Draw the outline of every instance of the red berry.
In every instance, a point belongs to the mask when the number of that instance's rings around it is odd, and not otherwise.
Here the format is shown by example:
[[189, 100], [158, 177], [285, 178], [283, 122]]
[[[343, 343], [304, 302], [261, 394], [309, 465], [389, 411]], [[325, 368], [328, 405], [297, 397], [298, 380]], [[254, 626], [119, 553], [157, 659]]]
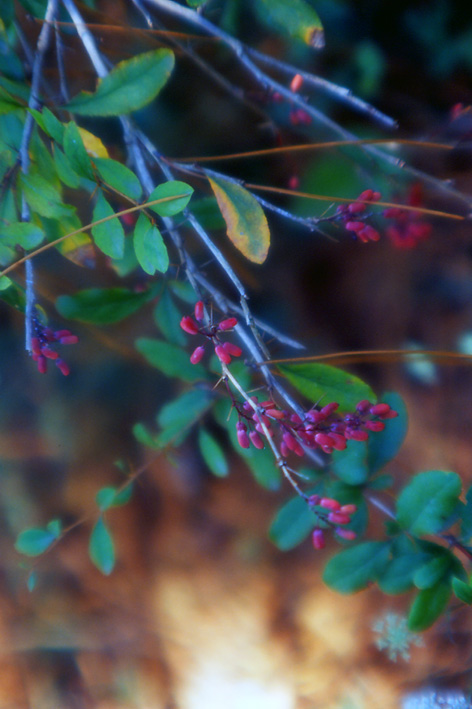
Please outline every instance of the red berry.
[[67, 345], [77, 344], [79, 340], [77, 335], [74, 335], [71, 334], [60, 337], [59, 340], [60, 344]]
[[388, 404], [384, 403], [379, 403], [372, 406], [371, 405], [370, 411], [369, 409], [371, 415], [378, 416], [382, 416], [388, 413], [389, 412], [391, 407]]
[[367, 431], [358, 430], [349, 428], [346, 428], [345, 435], [347, 439], [349, 439], [359, 441], [364, 441], [368, 440], [368, 435]]
[[190, 362], [193, 364], [198, 364], [202, 359], [204, 355], [205, 350], [204, 346], [198, 346], [193, 352], [190, 358]]
[[354, 540], [357, 536], [356, 532], [352, 530], [345, 529], [338, 527], [333, 531], [340, 537], [346, 540]]
[[271, 418], [276, 419], [280, 419], [278, 420], [285, 418], [285, 412], [277, 409], [269, 408], [271, 409], [266, 409], [266, 415]]
[[198, 334], [199, 330], [198, 326], [190, 316], [183, 316], [180, 322], [180, 327], [186, 332], [191, 335], [195, 335]]
[[367, 421], [364, 423], [364, 427], [370, 431], [374, 432], [378, 432], [384, 430], [385, 426], [384, 422], [378, 421]]
[[303, 83], [303, 77], [299, 74], [295, 74], [291, 81], [290, 86], [290, 90], [295, 93], [299, 91]]
[[330, 435], [323, 433], [317, 433], [314, 438], [315, 442], [322, 447], [333, 448], [335, 442], [333, 438], [332, 439]]
[[359, 195], [358, 199], [360, 200], [367, 201], [371, 201], [373, 198], [374, 193], [372, 189], [368, 189], [364, 191]]
[[231, 363], [231, 357], [222, 345], [217, 345], [215, 348], [215, 353], [222, 363], [227, 364]]
[[348, 205], [347, 209], [350, 214], [359, 214], [365, 211], [367, 207], [364, 203], [359, 202], [355, 202]]
[[259, 449], [263, 449], [264, 448], [264, 444], [262, 439], [257, 431], [252, 431], [249, 435], [250, 440], [253, 444], [255, 448]]
[[230, 317], [221, 321], [218, 325], [218, 329], [224, 331], [229, 330], [233, 328], [237, 325], [238, 320], [234, 317]]
[[37, 356], [41, 355], [41, 346], [39, 338], [35, 337], [34, 336], [31, 340], [31, 347], [33, 354]]
[[37, 367], [39, 372], [45, 374], [47, 370], [47, 360], [45, 356], [41, 355], [39, 355], [36, 361], [37, 361]]
[[320, 413], [322, 414], [326, 417], [330, 415], [339, 408], [339, 404], [336, 402], [332, 402], [322, 407]]
[[351, 515], [341, 513], [339, 512], [330, 512], [328, 515], [328, 521], [329, 521], [336, 524], [347, 524], [351, 521], [350, 516]]
[[288, 183], [288, 188], [292, 190], [296, 190], [298, 189], [300, 185], [300, 181], [298, 176], [294, 175], [293, 175], [289, 178]]
[[57, 352], [46, 346], [42, 346], [41, 351], [42, 355], [47, 358], [53, 360], [57, 359], [59, 356]]
[[311, 505], [318, 505], [321, 499], [321, 498], [319, 495], [315, 494], [313, 495], [311, 495], [308, 499], [308, 503]]
[[204, 317], [204, 305], [203, 301], [198, 301], [195, 305], [194, 311], [195, 319], [198, 321], [202, 321]]
[[364, 413], [368, 410], [372, 403], [367, 400], [362, 400], [357, 404], [356, 409], [359, 413]]
[[325, 509], [328, 509], [332, 511], [338, 511], [341, 507], [340, 503], [336, 500], [331, 498], [322, 498], [319, 503], [319, 505]]
[[323, 530], [319, 529], [315, 529], [312, 534], [312, 541], [313, 545], [316, 550], [320, 550], [324, 548], [325, 546], [325, 536]]
[[238, 346], [234, 344], [229, 342], [225, 342], [222, 346], [228, 354], [234, 357], [239, 357], [242, 353], [242, 349]]
[[347, 505], [342, 505], [339, 511], [340, 513], [350, 515], [354, 514], [357, 510], [357, 506], [354, 504], [345, 504]]
[[364, 222], [358, 221], [349, 221], [347, 222], [346, 222], [345, 226], [347, 230], [352, 231], [356, 233], [364, 229]]
[[69, 365], [61, 359], [57, 359], [55, 363], [58, 368], [64, 376], [65, 376], [69, 375], [70, 371]]

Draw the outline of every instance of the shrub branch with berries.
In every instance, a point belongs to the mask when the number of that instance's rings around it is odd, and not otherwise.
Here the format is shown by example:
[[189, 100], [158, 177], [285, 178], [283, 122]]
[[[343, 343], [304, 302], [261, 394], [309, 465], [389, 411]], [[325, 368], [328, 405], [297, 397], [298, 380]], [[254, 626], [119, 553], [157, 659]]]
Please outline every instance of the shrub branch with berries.
[[[49, 249], [81, 270], [102, 268], [125, 285], [79, 289], [55, 298], [56, 317], [97, 327], [122, 321], [154, 302], [153, 318], [161, 337], [138, 337], [135, 346], [145, 362], [177, 384], [173, 400], [159, 403], [156, 431], [143, 422], [133, 427], [137, 441], [163, 455], [198, 429], [198, 449], [212, 473], [223, 478], [231, 468], [228, 446], [247, 463], [257, 484], [274, 491], [286, 479], [295, 494], [275, 515], [268, 534], [279, 549], [290, 550], [310, 537], [316, 551], [335, 542], [345, 546], [326, 563], [324, 582], [341, 593], [353, 593], [375, 583], [387, 594], [415, 592], [409, 616], [410, 631], [426, 629], [444, 612], [452, 595], [471, 606], [472, 496], [455, 473], [436, 470], [416, 474], [396, 498], [384, 493], [396, 483], [384, 468], [397, 454], [407, 432], [406, 408], [400, 396], [388, 391], [379, 400], [368, 384], [354, 375], [311, 359], [272, 360], [268, 341], [299, 351], [303, 344], [253, 315], [248, 291], [239, 274], [238, 259], [246, 259], [255, 268], [264, 264], [271, 246], [271, 230], [297, 227], [321, 237], [352, 236], [360, 249], [373, 248], [384, 233], [393, 248], [418, 249], [433, 233], [433, 219], [463, 220], [470, 211], [470, 198], [451, 185], [411, 167], [383, 148], [378, 137], [360, 140], [315, 107], [314, 91], [321, 91], [372, 121], [382, 130], [391, 130], [396, 122], [346, 89], [246, 44], [213, 22], [205, 4], [170, 0], [121, 1], [120, 8], [133, 27], [138, 14], [148, 29], [158, 28], [164, 46], [131, 56], [126, 46], [118, 62], [119, 47], [97, 42], [76, 0], [23, 4], [7, 0], [1, 25], [3, 66], [12, 68], [0, 91], [0, 134], [2, 159], [0, 300], [24, 315], [26, 348], [40, 373], [46, 373], [49, 360], [66, 376], [71, 371], [57, 349], [80, 341], [72, 328], [46, 324], [51, 304], [37, 302], [35, 270], [43, 263], [35, 257]], [[168, 112], [158, 94], [169, 83], [180, 81], [173, 65], [194, 61], [254, 118], [254, 135], [269, 126], [263, 148], [251, 152], [170, 158], [158, 143]], [[307, 160], [312, 149], [348, 147], [359, 151], [363, 184], [342, 197], [299, 190], [305, 175], [294, 157], [301, 152]], [[105, 575], [113, 571], [116, 555], [110, 519], [113, 508], [127, 503], [132, 496], [134, 480], [147, 468], [126, 469], [124, 481], [97, 490], [95, 511], [90, 518], [89, 560]], [[304, 41], [313, 51], [324, 45], [322, 23], [309, 2], [298, 0], [295, 14], [290, 0], [278, 0], [275, 11], [266, 0], [255, 0], [247, 10], [290, 42]], [[59, 517], [42, 526], [17, 530], [16, 550], [32, 560], [27, 587], [34, 588], [42, 555], [61, 541], [79, 522], [64, 528]], [[256, 184], [226, 172], [203, 168], [205, 163], [265, 157], [280, 161], [283, 184]], [[71, 50], [95, 73], [82, 88], [66, 57]], [[387, 519], [382, 539], [364, 539], [372, 512]], [[324, 206], [304, 217], [287, 205], [288, 197]], [[136, 122], [134, 114], [155, 101], [155, 132], [147, 121]], [[114, 125], [105, 138], [93, 133], [93, 119], [99, 117]], [[449, 212], [426, 206], [439, 195], [454, 203]], [[168, 35], [161, 28], [170, 15], [179, 32]], [[98, 0], [100, 23], [106, 20], [107, 7]], [[69, 26], [61, 39], [58, 18]], [[189, 356], [186, 334], [196, 343]], [[428, 147], [443, 150], [453, 146], [428, 143]], [[378, 192], [378, 175], [389, 175]], [[189, 303], [195, 303], [193, 315], [185, 314]], [[206, 45], [197, 36], [218, 40]], [[25, 279], [16, 276], [24, 264]], [[229, 240], [221, 242], [222, 226]]]

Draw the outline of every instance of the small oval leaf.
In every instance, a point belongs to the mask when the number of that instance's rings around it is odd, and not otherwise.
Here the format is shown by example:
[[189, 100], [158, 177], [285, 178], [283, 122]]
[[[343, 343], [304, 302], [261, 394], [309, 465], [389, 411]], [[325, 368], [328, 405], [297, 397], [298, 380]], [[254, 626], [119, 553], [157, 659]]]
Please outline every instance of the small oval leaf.
[[414, 535], [433, 534], [440, 532], [450, 516], [458, 505], [458, 497], [461, 491], [461, 478], [455, 473], [434, 470], [416, 474], [409, 484], [401, 492], [397, 501], [397, 520], [401, 527]]
[[97, 247], [104, 253], [114, 259], [119, 259], [123, 257], [124, 253], [125, 236], [123, 228], [119, 219], [115, 217], [115, 212], [103, 195], [102, 191], [98, 190], [97, 198], [93, 213], [93, 222], [98, 221], [109, 217], [113, 217], [100, 224], [93, 226], [91, 230], [94, 241]]
[[211, 434], [206, 429], [200, 428], [198, 440], [200, 451], [205, 462], [213, 474], [219, 477], [224, 477], [228, 475], [228, 464], [223, 450], [219, 444]]
[[31, 528], [23, 531], [19, 534], [15, 543], [15, 547], [17, 551], [28, 556], [37, 556], [45, 552], [56, 539], [56, 535], [47, 529], [39, 528]]
[[183, 211], [187, 205], [194, 191], [192, 187], [185, 183], [180, 181], [168, 181], [157, 186], [151, 193], [147, 201], [150, 202], [154, 200], [164, 200], [151, 206], [148, 208], [162, 216], [173, 216]]
[[169, 258], [166, 246], [160, 232], [154, 224], [142, 213], [139, 216], [135, 227], [133, 239], [135, 254], [138, 261], [143, 270], [150, 275], [154, 275], [157, 270], [163, 273], [167, 271], [169, 264]]
[[103, 574], [108, 575], [112, 572], [115, 564], [115, 551], [112, 537], [102, 517], [100, 517], [94, 527], [91, 534], [89, 544], [89, 554], [90, 558], [94, 564]]

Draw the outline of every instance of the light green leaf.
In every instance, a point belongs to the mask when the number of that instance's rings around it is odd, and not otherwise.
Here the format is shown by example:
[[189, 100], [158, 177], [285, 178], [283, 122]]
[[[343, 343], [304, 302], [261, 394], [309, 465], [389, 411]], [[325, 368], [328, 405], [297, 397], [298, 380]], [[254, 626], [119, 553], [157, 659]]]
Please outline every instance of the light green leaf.
[[370, 581], [375, 581], [384, 570], [388, 562], [389, 550], [389, 544], [382, 542], [364, 542], [346, 549], [337, 554], [327, 563], [323, 575], [323, 581], [331, 588], [341, 593], [353, 593], [366, 587]]
[[38, 226], [30, 222], [17, 222], [6, 226], [0, 226], [0, 237], [4, 243], [13, 246], [17, 244], [20, 245], [23, 249], [28, 250], [35, 248], [42, 242], [45, 237], [44, 231]]
[[62, 144], [64, 132], [64, 126], [47, 107], [43, 107], [41, 112], [35, 109], [29, 109], [35, 120], [42, 130], [57, 143]]
[[140, 54], [130, 59], [119, 62], [106, 77], [99, 81], [97, 88], [94, 93], [82, 92], [72, 99], [64, 108], [80, 115], [93, 116], [114, 116], [128, 113], [141, 109], [155, 98], [166, 83], [174, 66], [174, 55], [169, 49], [159, 49]]
[[112, 486], [100, 488], [96, 495], [96, 502], [100, 510], [104, 511], [110, 508], [125, 505], [131, 499], [132, 493], [132, 485], [130, 484], [126, 486], [126, 487], [119, 491], [118, 488]]
[[200, 428], [199, 432], [198, 441], [201, 454], [206, 464], [213, 474], [219, 477], [224, 477], [228, 475], [228, 464], [223, 449], [211, 434], [205, 428]]
[[450, 516], [454, 511], [459, 501], [458, 497], [461, 491], [461, 479], [456, 473], [440, 471], [430, 471], [416, 474], [408, 485], [401, 492], [397, 501], [397, 519], [402, 528], [414, 535], [429, 534], [434, 534], [441, 531]]
[[102, 517], [100, 517], [93, 528], [90, 538], [89, 545], [89, 554], [90, 558], [94, 564], [103, 574], [108, 575], [112, 572], [115, 564], [115, 551], [112, 537]]
[[80, 177], [73, 169], [69, 160], [61, 149], [56, 146], [54, 148], [54, 162], [57, 174], [61, 182], [75, 190], [80, 184]]
[[139, 338], [136, 342], [136, 347], [151, 365], [155, 367], [169, 377], [177, 377], [185, 381], [192, 382], [203, 379], [209, 379], [209, 374], [201, 364], [193, 365], [190, 361], [188, 352], [176, 346], [161, 340], [149, 338]]
[[318, 15], [311, 5], [304, 0], [256, 0], [256, 6], [260, 18], [270, 25], [274, 25], [278, 28], [289, 34], [293, 37], [301, 40], [313, 48], [320, 49], [324, 47], [324, 35], [322, 23]]
[[[102, 223], [94, 226], [91, 230], [94, 241], [97, 247], [104, 253], [114, 259], [118, 259], [123, 258], [125, 237], [123, 228], [118, 218], [114, 218]], [[116, 214], [103, 195], [102, 191], [98, 190], [97, 200], [93, 212], [93, 221], [97, 221]]]
[[173, 298], [167, 286], [161, 294], [154, 311], [154, 320], [164, 336], [166, 340], [173, 344], [181, 346], [186, 346], [188, 341], [188, 337], [183, 331], [179, 324], [182, 316], [181, 312], [175, 303]]
[[60, 219], [66, 217], [70, 217], [73, 212], [73, 208], [64, 204], [59, 190], [39, 174], [21, 174], [19, 179], [25, 199], [32, 210], [42, 216], [55, 219]]
[[270, 243], [270, 234], [265, 214], [254, 196], [241, 186], [235, 183], [220, 177], [207, 176], [216, 198], [227, 227], [227, 235], [237, 249], [250, 261], [260, 264], [266, 259]]
[[85, 147], [77, 125], [73, 122], [69, 122], [65, 128], [63, 142], [64, 150], [65, 154], [69, 161], [73, 170], [80, 176], [93, 181], [95, 180], [95, 175], [90, 158]]
[[145, 214], [141, 213], [138, 218], [135, 228], [133, 238], [135, 254], [138, 261], [143, 270], [150, 275], [154, 275], [157, 270], [163, 273], [167, 271], [169, 264], [169, 259], [167, 249], [160, 232], [154, 224], [147, 218]]
[[20, 101], [13, 96], [0, 86], [0, 114], [3, 114], [20, 109], [25, 109], [25, 104]]
[[142, 194], [142, 190], [140, 182], [136, 175], [127, 167], [121, 163], [115, 160], [107, 158], [94, 158], [93, 161], [98, 172], [103, 181], [118, 191], [136, 201], [140, 199]]
[[430, 627], [442, 613], [446, 607], [451, 594], [451, 588], [449, 583], [441, 581], [437, 585], [419, 592], [412, 605], [408, 617], [408, 626], [411, 631], [423, 631]]
[[173, 216], [183, 211], [187, 205], [194, 191], [192, 187], [185, 183], [180, 181], [169, 181], [159, 185], [153, 190], [149, 196], [148, 201], [159, 200], [164, 200], [148, 208], [162, 216]]
[[46, 525], [46, 529], [55, 536], [57, 540], [60, 536], [62, 532], [62, 523], [60, 519], [56, 518], [54, 518]]
[[31, 528], [23, 531], [19, 534], [15, 543], [16, 550], [21, 553], [28, 556], [37, 556], [45, 552], [56, 539], [58, 537], [48, 529], [40, 528]]
[[138, 293], [125, 288], [95, 289], [81, 290], [71, 296], [67, 295], [59, 296], [55, 303], [57, 311], [65, 318], [93, 324], [108, 324], [117, 322], [129, 316], [138, 310], [147, 302], [155, 296], [152, 290]]
[[314, 403], [318, 401], [323, 405], [333, 402], [338, 402], [340, 411], [353, 411], [358, 403], [364, 399], [375, 402], [376, 396], [370, 387], [359, 378], [344, 371], [329, 365], [314, 363], [279, 364], [279, 369], [296, 389], [310, 401]]

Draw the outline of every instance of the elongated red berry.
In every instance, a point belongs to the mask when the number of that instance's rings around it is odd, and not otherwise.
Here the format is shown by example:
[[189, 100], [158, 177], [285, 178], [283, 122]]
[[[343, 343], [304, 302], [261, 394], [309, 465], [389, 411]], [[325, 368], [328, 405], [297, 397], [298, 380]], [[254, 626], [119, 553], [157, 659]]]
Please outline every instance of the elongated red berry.
[[379, 403], [370, 407], [370, 410], [369, 410], [371, 414], [376, 416], [380, 416], [384, 415], [390, 411], [390, 407], [388, 404], [384, 403]]
[[337, 511], [340, 509], [341, 505], [337, 500], [330, 498], [321, 498], [319, 505], [325, 509], [328, 509], [332, 511]]
[[355, 202], [348, 205], [347, 209], [350, 214], [359, 214], [365, 211], [367, 207], [364, 203], [360, 202]]
[[215, 353], [222, 363], [226, 364], [230, 364], [231, 362], [231, 357], [229, 354], [222, 345], [217, 345], [215, 348]]
[[180, 322], [180, 327], [186, 332], [191, 335], [195, 335], [198, 334], [199, 330], [198, 326], [190, 316], [183, 316]]
[[330, 415], [339, 408], [339, 404], [336, 402], [332, 402], [322, 407], [320, 413], [324, 415], [324, 416], [328, 416]]
[[229, 330], [233, 328], [237, 325], [238, 321], [236, 317], [231, 317], [221, 321], [218, 325], [218, 329], [224, 331]]
[[68, 364], [61, 359], [57, 359], [55, 362], [56, 365], [63, 375], [65, 376], [69, 375], [70, 371], [70, 368]]
[[303, 78], [299, 73], [295, 74], [291, 81], [290, 86], [290, 90], [295, 93], [299, 91], [303, 84]]
[[278, 409], [269, 408], [271, 409], [266, 409], [266, 415], [271, 418], [276, 419], [280, 419], [278, 420], [285, 418], [285, 412]]
[[326, 447], [330, 448], [334, 447], [335, 440], [329, 435], [324, 433], [319, 433], [317, 434], [316, 434], [314, 439], [317, 444], [323, 447]]
[[39, 372], [45, 374], [47, 370], [47, 360], [45, 356], [41, 355], [39, 355], [36, 361], [37, 361], [37, 367]]
[[198, 321], [202, 321], [204, 317], [204, 305], [203, 301], [198, 301], [195, 305], [194, 311], [195, 319]]
[[367, 400], [362, 400], [357, 404], [356, 409], [359, 413], [364, 413], [368, 410], [372, 403]]
[[385, 426], [384, 422], [378, 421], [367, 421], [364, 423], [364, 427], [369, 430], [373, 432], [378, 432], [384, 430]]
[[324, 548], [325, 546], [325, 536], [323, 530], [319, 529], [315, 529], [312, 534], [312, 541], [313, 545], [316, 550], [320, 550]]
[[59, 356], [57, 352], [46, 346], [42, 346], [41, 351], [42, 355], [47, 358], [53, 360], [57, 359]]
[[223, 346], [226, 352], [230, 355], [234, 357], [239, 357], [242, 353], [242, 349], [238, 346], [234, 344], [229, 342], [225, 342], [222, 346]]
[[40, 356], [41, 352], [41, 344], [39, 338], [35, 337], [34, 336], [31, 340], [31, 349], [34, 355]]
[[373, 199], [374, 192], [372, 189], [368, 189], [366, 190], [365, 190], [360, 194], [358, 198], [359, 200], [370, 201]]
[[350, 515], [354, 514], [357, 510], [357, 506], [354, 504], [345, 504], [347, 505], [342, 505], [339, 511], [340, 513]]
[[193, 352], [190, 358], [190, 362], [193, 364], [198, 364], [202, 359], [204, 355], [205, 351], [205, 350], [204, 346], [198, 346]]
[[336, 524], [347, 524], [351, 521], [350, 517], [351, 516], [347, 514], [343, 514], [340, 512], [330, 512], [328, 515], [328, 521], [329, 521]]
[[263, 449], [264, 447], [264, 443], [259, 434], [257, 431], [251, 431], [250, 435], [249, 433], [249, 438], [255, 448], [259, 449]]
[[352, 220], [353, 221], [350, 221], [346, 222], [345, 226], [348, 231], [352, 231], [356, 233], [358, 233], [364, 229], [364, 222]]
[[368, 440], [368, 431], [359, 430], [348, 428], [346, 428], [345, 435], [347, 439], [359, 441], [364, 441]]
[[352, 530], [344, 529], [340, 527], [336, 527], [334, 531], [340, 537], [346, 540], [354, 540], [357, 536], [356, 532]]
[[308, 499], [308, 503], [311, 505], [318, 505], [321, 499], [320, 495], [314, 494], [315, 495], [311, 495]]
[[77, 344], [79, 340], [77, 335], [73, 335], [71, 334], [69, 335], [65, 335], [59, 338], [60, 345], [61, 344], [66, 345], [70, 345]]
[[237, 438], [239, 445], [243, 448], [250, 448], [250, 441], [249, 437], [247, 433], [247, 428], [245, 424], [241, 422], [236, 423], [237, 434]]

